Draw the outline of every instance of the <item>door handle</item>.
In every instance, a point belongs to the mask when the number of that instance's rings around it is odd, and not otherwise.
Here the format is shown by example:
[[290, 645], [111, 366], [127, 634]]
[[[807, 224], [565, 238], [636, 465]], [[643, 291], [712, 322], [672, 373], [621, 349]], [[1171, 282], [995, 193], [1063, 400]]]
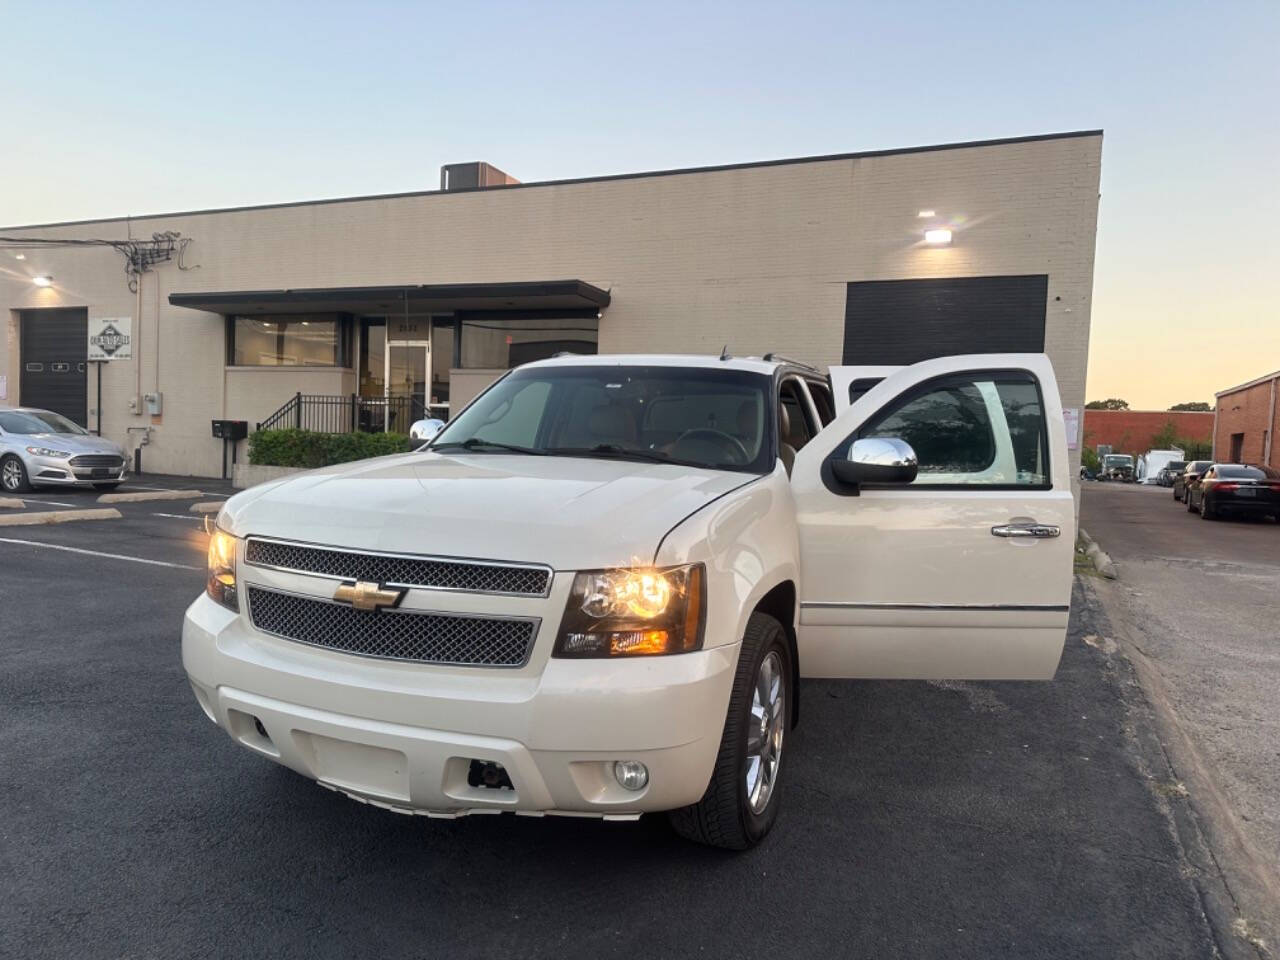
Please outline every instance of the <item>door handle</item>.
[[1059, 525], [1030, 522], [1020, 522], [993, 526], [990, 531], [993, 536], [1005, 538], [1022, 538], [1045, 539], [1060, 537], [1061, 531]]

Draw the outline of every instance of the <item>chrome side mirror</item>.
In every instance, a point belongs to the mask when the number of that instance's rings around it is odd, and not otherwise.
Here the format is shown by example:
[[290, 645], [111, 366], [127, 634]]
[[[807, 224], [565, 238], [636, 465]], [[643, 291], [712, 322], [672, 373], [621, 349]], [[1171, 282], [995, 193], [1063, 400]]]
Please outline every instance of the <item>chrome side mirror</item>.
[[445, 426], [444, 421], [434, 418], [417, 420], [411, 425], [409, 433], [411, 447], [415, 450], [420, 449], [431, 441]]
[[830, 461], [833, 475], [842, 483], [853, 486], [869, 483], [880, 484], [909, 484], [917, 478], [918, 462], [915, 452], [907, 442], [897, 437], [871, 437], [854, 440], [845, 459], [834, 458]]

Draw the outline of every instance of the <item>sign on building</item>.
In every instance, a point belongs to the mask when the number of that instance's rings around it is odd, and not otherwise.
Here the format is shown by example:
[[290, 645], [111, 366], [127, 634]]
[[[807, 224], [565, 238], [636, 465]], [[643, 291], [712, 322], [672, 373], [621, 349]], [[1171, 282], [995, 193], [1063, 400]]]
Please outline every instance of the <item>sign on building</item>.
[[88, 318], [88, 341], [87, 360], [92, 361], [104, 361], [126, 359], [131, 359], [131, 317], [117, 317], [113, 318]]
[[1068, 407], [1063, 409], [1066, 436], [1068, 449], [1074, 450], [1079, 448], [1080, 409]]

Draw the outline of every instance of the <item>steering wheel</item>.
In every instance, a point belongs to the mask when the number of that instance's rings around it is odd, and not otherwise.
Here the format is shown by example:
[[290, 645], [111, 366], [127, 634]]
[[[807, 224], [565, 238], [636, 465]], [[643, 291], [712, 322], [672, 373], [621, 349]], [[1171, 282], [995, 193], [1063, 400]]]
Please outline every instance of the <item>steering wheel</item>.
[[[673, 451], [678, 457], [681, 447], [689, 441], [705, 444], [715, 447], [722, 453], [727, 454], [723, 459], [736, 465], [748, 464], [750, 458], [743, 444], [736, 438], [729, 434], [719, 430], [707, 427], [689, 429], [680, 435], [673, 445]], [[694, 459], [687, 457], [681, 457], [681, 459]]]

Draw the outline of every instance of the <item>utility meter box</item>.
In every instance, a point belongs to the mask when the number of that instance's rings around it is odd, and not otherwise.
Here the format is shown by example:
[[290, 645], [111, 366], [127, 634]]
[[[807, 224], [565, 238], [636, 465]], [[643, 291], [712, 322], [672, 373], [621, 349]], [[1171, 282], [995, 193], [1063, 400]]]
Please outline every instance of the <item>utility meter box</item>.
[[162, 414], [163, 400], [163, 394], [157, 391], [156, 393], [144, 394], [143, 398], [146, 414], [153, 416], [158, 416]]

